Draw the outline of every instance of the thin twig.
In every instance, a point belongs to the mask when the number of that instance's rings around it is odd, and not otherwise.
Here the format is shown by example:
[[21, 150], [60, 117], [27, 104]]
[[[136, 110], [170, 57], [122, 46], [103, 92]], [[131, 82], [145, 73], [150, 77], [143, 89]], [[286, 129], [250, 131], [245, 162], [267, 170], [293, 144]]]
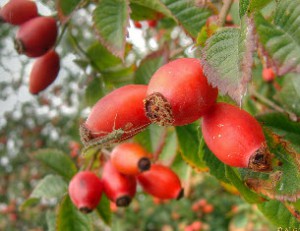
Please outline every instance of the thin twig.
[[297, 115], [292, 112], [288, 110], [283, 108], [276, 104], [275, 103], [264, 96], [255, 91], [256, 90], [250, 89], [250, 93], [261, 102], [267, 106], [281, 113], [287, 114], [292, 121], [297, 122], [298, 120], [298, 119]]
[[159, 143], [158, 146], [153, 154], [153, 161], [156, 162], [158, 160], [159, 156], [161, 153], [165, 144], [166, 139], [167, 135], [167, 130], [164, 126], [163, 131], [163, 133]]
[[233, 2], [233, 0], [224, 0], [223, 3], [223, 5], [220, 11], [219, 16], [218, 25], [220, 26], [224, 26], [226, 19], [226, 17], [230, 9]]
[[58, 46], [61, 41], [63, 37], [63, 35], [64, 35], [66, 30], [69, 25], [69, 22], [64, 24], [61, 32], [54, 46], [54, 49]]

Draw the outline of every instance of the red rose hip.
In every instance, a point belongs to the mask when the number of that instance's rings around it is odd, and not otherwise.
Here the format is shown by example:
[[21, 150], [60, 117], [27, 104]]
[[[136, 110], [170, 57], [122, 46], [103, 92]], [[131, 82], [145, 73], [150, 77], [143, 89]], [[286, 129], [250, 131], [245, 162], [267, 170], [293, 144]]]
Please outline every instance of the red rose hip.
[[160, 164], [152, 164], [150, 170], [144, 172], [138, 175], [137, 178], [138, 181], [144, 190], [146, 192], [157, 198], [162, 199], [180, 199], [183, 195], [183, 191], [180, 180], [176, 174], [169, 168]]
[[36, 17], [22, 24], [17, 32], [15, 40], [15, 47], [19, 54], [24, 54], [30, 57], [38, 57], [44, 55], [48, 50], [54, 46], [56, 40], [57, 34], [57, 27], [55, 19], [51, 17]]
[[276, 77], [274, 72], [272, 68], [264, 68], [262, 72], [262, 76], [264, 81], [269, 82], [273, 81], [275, 78]]
[[70, 182], [69, 187], [69, 193], [71, 200], [74, 204], [81, 212], [88, 213], [92, 211], [98, 204], [100, 200], [102, 195], [103, 187], [101, 180], [92, 172], [88, 171], [83, 171], [78, 173], [74, 176]]
[[0, 22], [2, 18], [2, 20], [13, 25], [20, 25], [25, 22], [29, 20], [38, 16], [38, 10], [35, 2], [30, 0], [10, 0], [9, 2], [0, 9]]
[[86, 121], [82, 126], [81, 133], [82, 141], [88, 143], [88, 141], [98, 137], [103, 137], [111, 133], [116, 130], [121, 129], [124, 133], [119, 140], [124, 140], [131, 137], [149, 125], [150, 121], [145, 115], [143, 104], [143, 99], [146, 97], [147, 85], [135, 85], [133, 84], [124, 86], [113, 91], [102, 98], [94, 105]]
[[217, 89], [209, 85], [206, 78], [203, 73], [201, 64], [199, 60], [194, 58], [180, 58], [163, 66], [156, 71], [149, 82], [147, 93], [147, 97], [144, 102], [145, 104], [145, 108], [148, 118], [153, 122], [163, 126], [167, 126], [171, 125], [178, 126], [185, 125], [193, 122], [200, 118], [215, 102], [218, 93]]
[[216, 103], [208, 113], [203, 116], [202, 125], [202, 131], [204, 139], [208, 147], [216, 156], [219, 159], [224, 163], [231, 166], [252, 169], [256, 171], [269, 171], [271, 167], [270, 158], [262, 128], [255, 118], [245, 111], [235, 106], [225, 103]]
[[32, 94], [37, 94], [47, 88], [56, 78], [59, 72], [60, 66], [60, 60], [59, 56], [54, 50], [50, 50], [49, 52], [35, 60], [30, 75], [29, 85], [29, 89]]
[[129, 205], [136, 192], [136, 180], [134, 176], [124, 175], [117, 171], [117, 170], [112, 164], [110, 160], [108, 160], [105, 164], [103, 168], [102, 178], [104, 189], [104, 191], [107, 197], [119, 207], [124, 207]]
[[139, 144], [131, 143], [123, 143], [118, 145], [112, 150], [111, 155], [111, 161], [114, 167], [120, 172], [127, 175], [136, 175], [140, 173], [149, 169], [151, 165], [150, 158], [149, 160], [149, 155]]

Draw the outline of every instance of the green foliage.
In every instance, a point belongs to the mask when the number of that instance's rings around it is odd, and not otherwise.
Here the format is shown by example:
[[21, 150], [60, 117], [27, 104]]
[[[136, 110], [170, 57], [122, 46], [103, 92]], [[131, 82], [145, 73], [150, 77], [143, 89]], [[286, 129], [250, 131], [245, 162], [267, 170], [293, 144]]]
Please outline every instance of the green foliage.
[[135, 72], [135, 81], [133, 81], [137, 84], [148, 84], [149, 81], [151, 77], [157, 69], [163, 65], [166, 61], [167, 57], [166, 58], [165, 50], [159, 50], [161, 51], [154, 52], [149, 55], [142, 60], [139, 66]]
[[272, 1], [273, 0], [241, 0], [239, 4], [240, 4], [240, 15], [241, 19], [245, 14], [250, 14], [261, 9], [266, 5]]
[[65, 17], [70, 15], [78, 6], [81, 1], [82, 0], [56, 0], [58, 11], [62, 14], [61, 16]]
[[101, 200], [96, 209], [97, 214], [101, 217], [101, 218], [107, 225], [111, 225], [112, 213], [111, 215], [110, 206], [110, 202], [108, 198], [104, 195], [102, 195]]
[[108, 50], [118, 57], [124, 60], [125, 49], [126, 27], [127, 29], [129, 18], [129, 12], [130, 10], [128, 0], [102, 0], [97, 4], [97, 8], [94, 10], [93, 15], [94, 25], [97, 33], [101, 42], [105, 45]]
[[251, 78], [251, 74], [253, 46], [253, 40], [254, 40], [251, 20], [245, 17], [241, 24], [241, 29], [235, 28], [228, 28], [218, 31], [208, 40], [203, 52], [201, 59], [202, 59], [204, 72], [206, 73], [209, 82], [214, 86], [218, 87], [219, 91], [224, 94], [229, 94], [239, 105], [247, 88], [247, 84]]
[[284, 205], [280, 202], [274, 200], [270, 200], [272, 201], [265, 202], [259, 205], [258, 206], [258, 207], [263, 214], [267, 217], [276, 225], [284, 229], [292, 227], [299, 227], [300, 223], [295, 219]]
[[277, 69], [277, 73], [280, 75], [284, 75], [288, 72], [293, 71], [299, 72], [299, 68], [300, 58], [299, 54], [300, 50], [299, 43], [300, 45], [300, 35], [298, 30], [299, 26], [298, 19], [300, 10], [299, 1], [287, 0], [289, 1], [280, 1], [276, 9], [273, 22], [271, 22], [263, 17], [259, 12], [255, 16], [255, 24], [259, 39], [267, 53], [269, 55]]
[[165, 5], [171, 12], [173, 16], [179, 23], [187, 32], [190, 35], [194, 38], [196, 38], [199, 32], [205, 23], [208, 17], [209, 17], [211, 13], [208, 9], [204, 8], [201, 8], [195, 5], [195, 1], [188, 0], [162, 0], [162, 1]]
[[52, 149], [39, 149], [35, 154], [35, 158], [40, 161], [48, 167], [55, 172], [68, 180], [70, 180], [77, 171], [77, 169], [74, 163], [71, 159], [69, 159], [71, 158], [61, 151]]
[[70, 199], [70, 198], [67, 194], [60, 203], [58, 207], [57, 215], [56, 220], [56, 231], [89, 231], [93, 230], [92, 227], [91, 220], [89, 216], [80, 212], [73, 204]]
[[289, 110], [300, 116], [300, 90], [298, 86], [300, 85], [300, 79], [298, 75], [294, 74], [289, 74], [291, 75], [286, 76], [283, 83], [283, 86], [280, 92], [278, 92], [278, 96], [283, 105]]
[[200, 157], [199, 159], [200, 145], [198, 132], [199, 128], [199, 124], [198, 123], [194, 123], [189, 125], [176, 127], [176, 132], [178, 139], [181, 152], [180, 152], [183, 159], [190, 165], [194, 168], [201, 170], [204, 166], [203, 162]]

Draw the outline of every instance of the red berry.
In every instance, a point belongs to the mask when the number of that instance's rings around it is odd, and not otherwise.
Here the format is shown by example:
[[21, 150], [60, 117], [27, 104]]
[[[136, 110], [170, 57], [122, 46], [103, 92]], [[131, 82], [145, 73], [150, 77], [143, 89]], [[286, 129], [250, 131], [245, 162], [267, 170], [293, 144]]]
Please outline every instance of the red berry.
[[206, 204], [202, 209], [203, 212], [207, 214], [212, 213], [214, 209], [214, 206], [210, 204]]
[[119, 140], [123, 140], [131, 137], [150, 124], [149, 119], [145, 115], [143, 104], [143, 100], [146, 96], [147, 86], [145, 85], [127, 85], [113, 91], [102, 98], [98, 101], [92, 109], [91, 112], [84, 125], [87, 130], [88, 130], [88, 134], [83, 134], [86, 136], [85, 139], [92, 139], [97, 137], [101, 137], [107, 135], [115, 130], [121, 129], [125, 132]]
[[37, 94], [47, 88], [56, 78], [58, 74], [60, 67], [60, 60], [59, 56], [54, 50], [50, 50], [49, 52], [42, 56], [37, 59], [36, 60], [33, 65], [30, 75], [29, 86], [29, 91], [33, 94]]
[[107, 197], [119, 207], [128, 206], [135, 195], [136, 191], [136, 180], [134, 176], [124, 175], [117, 171], [115, 167], [112, 164], [110, 160], [105, 163], [103, 170], [102, 177], [102, 179], [104, 187], [104, 191]]
[[194, 58], [180, 58], [165, 65], [158, 69], [152, 77], [149, 83], [147, 93], [147, 97], [145, 100], [145, 108], [147, 115], [151, 121], [160, 125], [165, 126], [174, 125], [179, 126], [191, 123], [200, 118], [214, 104], [217, 97], [218, 91], [208, 84], [207, 80], [203, 73], [201, 64], [199, 60]]
[[264, 68], [262, 73], [263, 79], [264, 81], [269, 82], [273, 81], [275, 78], [275, 74], [272, 68]]
[[114, 167], [121, 173], [128, 175], [136, 175], [140, 173], [149, 169], [151, 165], [151, 162], [150, 162], [148, 153], [139, 145], [134, 143], [123, 143], [118, 145], [112, 150], [111, 155], [111, 161]]
[[194, 231], [200, 231], [202, 228], [202, 222], [198, 221], [194, 221], [190, 226], [192, 227]]
[[157, 20], [148, 20], [147, 23], [148, 21], [148, 26], [153, 28], [157, 26]]
[[25, 22], [33, 18], [38, 16], [38, 10], [35, 2], [34, 2], [30, 0], [10, 0], [9, 2], [0, 9], [0, 18], [4, 21], [13, 25], [20, 25]]
[[137, 178], [138, 181], [141, 185], [144, 190], [145, 191], [153, 196], [158, 198], [161, 199], [180, 199], [183, 195], [183, 189], [182, 189], [180, 180], [176, 174], [169, 168], [165, 166], [158, 164], [152, 164], [150, 170], [144, 172], [138, 175]]
[[57, 35], [57, 27], [55, 19], [48, 17], [36, 17], [22, 24], [17, 32], [15, 40], [15, 47], [19, 54], [24, 54], [30, 57], [38, 57], [43, 55], [51, 48], [52, 48], [55, 43]]
[[136, 28], [142, 28], [142, 24], [138, 21], [134, 21], [134, 24]]
[[266, 141], [261, 127], [255, 118], [245, 111], [235, 106], [225, 103], [216, 103], [208, 113], [203, 116], [202, 125], [202, 131], [205, 142], [211, 151], [224, 163], [231, 166], [246, 168], [250, 168], [259, 171], [266, 171], [270, 169], [270, 161], [269, 154], [266, 147]]
[[70, 182], [69, 187], [69, 194], [72, 201], [75, 205], [81, 212], [88, 213], [92, 211], [98, 204], [101, 198], [103, 189], [103, 185], [101, 181], [93, 172], [87, 171], [83, 171], [78, 173], [74, 176]]

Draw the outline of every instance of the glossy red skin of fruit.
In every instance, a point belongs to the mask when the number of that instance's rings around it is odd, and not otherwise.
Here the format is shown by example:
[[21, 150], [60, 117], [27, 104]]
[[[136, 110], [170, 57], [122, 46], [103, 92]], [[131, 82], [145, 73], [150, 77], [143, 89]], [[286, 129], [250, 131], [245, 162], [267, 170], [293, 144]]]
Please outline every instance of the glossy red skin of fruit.
[[143, 190], [149, 194], [160, 199], [179, 199], [183, 196], [183, 192], [180, 180], [176, 174], [169, 168], [163, 165], [159, 164], [152, 164], [150, 170], [146, 171], [142, 173], [137, 176], [138, 183], [142, 186]]
[[213, 106], [209, 112], [203, 116], [202, 125], [202, 132], [205, 141], [210, 150], [215, 154], [217, 158], [227, 165], [244, 168], [248, 168], [250, 157], [266, 143], [262, 128], [258, 121], [247, 112], [233, 105], [226, 103], [218, 103]]
[[[202, 71], [202, 67], [199, 60], [194, 58], [180, 58], [169, 63], [159, 68], [151, 78], [148, 87], [147, 96], [157, 92], [163, 95], [170, 105], [174, 120], [173, 123], [166, 125], [182, 126], [194, 122], [207, 112], [210, 107], [215, 103], [218, 94], [218, 90], [209, 85], [205, 76]], [[145, 102], [146, 111], [149, 112], [147, 108], [147, 98]]]
[[[128, 206], [131, 200], [135, 195], [136, 191], [136, 178], [133, 176], [126, 175], [122, 174], [119, 172], [117, 170], [112, 164], [110, 160], [108, 160], [103, 167], [102, 178], [104, 189], [104, 191], [107, 197], [118, 206]], [[119, 204], [119, 200], [125, 197], [127, 199], [126, 204]]]
[[102, 195], [103, 189], [103, 185], [100, 179], [93, 172], [87, 171], [83, 171], [78, 173], [70, 180], [69, 187], [68, 189], [70, 197], [75, 206], [80, 210], [85, 213], [90, 212], [97, 206], [100, 201]]
[[60, 67], [60, 58], [58, 54], [53, 50], [50, 50], [49, 52], [35, 60], [30, 74], [29, 85], [29, 89], [30, 93], [35, 94], [37, 94], [45, 89], [55, 80], [58, 75]]
[[263, 79], [264, 81], [269, 82], [273, 81], [275, 78], [275, 74], [272, 68], [264, 68], [262, 73]]
[[27, 55], [29, 57], [38, 57], [44, 55], [48, 50], [54, 46], [57, 36], [57, 27], [55, 19], [51, 17], [36, 17], [21, 25], [16, 35], [15, 42], [15, 46], [18, 52], [18, 53]]
[[26, 0], [10, 0], [9, 2], [0, 9], [0, 18], [4, 21], [13, 25], [20, 25], [24, 23], [29, 20], [38, 16], [38, 10], [35, 2], [34, 1]]
[[[136, 175], [143, 171], [143, 170], [147, 170], [150, 168], [150, 164], [149, 155], [146, 150], [139, 145], [140, 144], [132, 143], [123, 143], [118, 145], [112, 150], [111, 155], [111, 162], [112, 164], [120, 173], [128, 175]], [[139, 163], [144, 164], [140, 162], [144, 162], [147, 166], [143, 166], [147, 169], [143, 169], [139, 168]]]
[[147, 127], [150, 123], [149, 119], [146, 117], [143, 104], [143, 100], [146, 96], [147, 86], [145, 85], [137, 85], [133, 84], [124, 86], [113, 91], [102, 98], [95, 104], [90, 113], [84, 125], [91, 133], [94, 138], [103, 136], [107, 135], [115, 130], [121, 129], [126, 132], [121, 138], [124, 139], [131, 137], [143, 128]]

